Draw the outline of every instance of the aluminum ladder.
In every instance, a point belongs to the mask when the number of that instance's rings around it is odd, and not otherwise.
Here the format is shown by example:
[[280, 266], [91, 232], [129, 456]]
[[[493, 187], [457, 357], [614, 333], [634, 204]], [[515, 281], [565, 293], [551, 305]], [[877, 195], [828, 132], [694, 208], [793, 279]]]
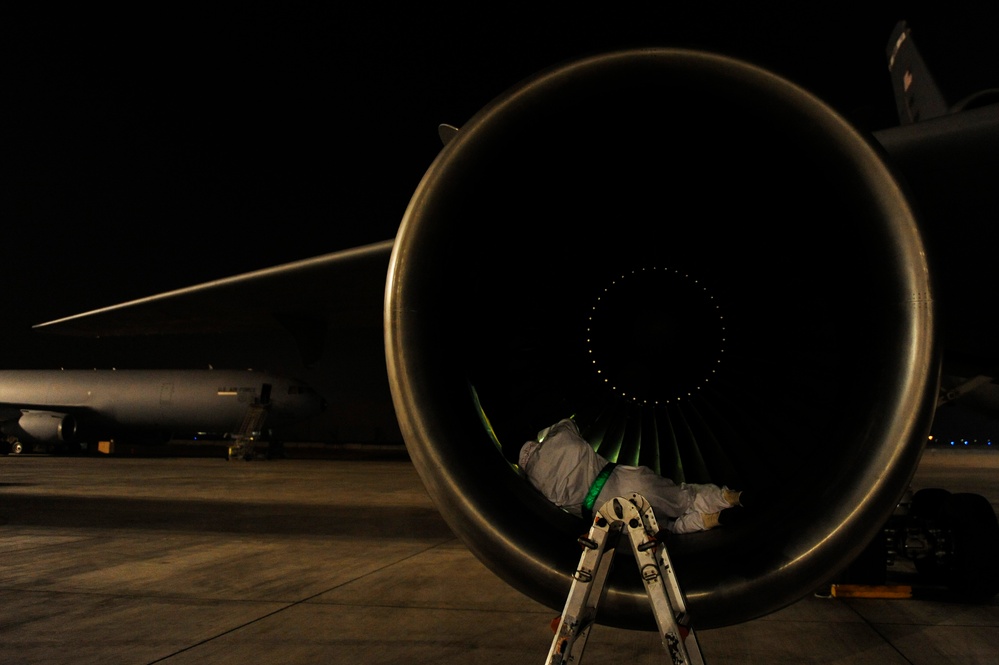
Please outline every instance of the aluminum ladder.
[[633, 553], [656, 619], [662, 643], [672, 664], [704, 665], [704, 660], [686, 608], [686, 603], [678, 583], [664, 543], [657, 537], [660, 532], [653, 510], [645, 498], [636, 493], [626, 497], [616, 497], [606, 502], [594, 515], [593, 524], [588, 534], [578, 539], [583, 550], [578, 567], [573, 575], [569, 593], [545, 665], [580, 664], [590, 629], [595, 622], [597, 607], [613, 562], [615, 549], [622, 533], [627, 530]]

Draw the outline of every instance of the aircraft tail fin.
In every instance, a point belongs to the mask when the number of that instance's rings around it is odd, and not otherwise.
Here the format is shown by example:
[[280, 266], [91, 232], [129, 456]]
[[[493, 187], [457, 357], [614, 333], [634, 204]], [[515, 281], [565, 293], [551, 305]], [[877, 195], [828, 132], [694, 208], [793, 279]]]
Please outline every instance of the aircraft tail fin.
[[903, 20], [897, 23], [891, 34], [887, 47], [888, 62], [900, 123], [904, 125], [935, 117], [947, 115], [951, 109], [916, 46], [907, 22]]

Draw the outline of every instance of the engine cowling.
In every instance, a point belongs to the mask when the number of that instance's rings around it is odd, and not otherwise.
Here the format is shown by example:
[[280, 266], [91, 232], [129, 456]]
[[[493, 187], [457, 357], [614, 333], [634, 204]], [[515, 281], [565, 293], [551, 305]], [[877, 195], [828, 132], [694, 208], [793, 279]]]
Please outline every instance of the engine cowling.
[[[521, 479], [512, 463], [521, 444], [561, 417], [572, 415], [601, 454], [620, 463], [648, 465], [678, 481], [715, 483], [762, 492], [763, 499], [741, 524], [676, 538], [667, 544], [692, 614], [702, 628], [732, 624], [773, 612], [803, 597], [852, 560], [877, 533], [908, 485], [929, 430], [938, 375], [932, 295], [924, 247], [909, 199], [876, 145], [807, 91], [758, 67], [722, 56], [679, 49], [642, 49], [594, 56], [553, 68], [513, 88], [476, 114], [439, 153], [411, 200], [396, 238], [386, 290], [385, 329], [389, 378], [400, 426], [413, 462], [446, 521], [477, 557], [513, 587], [561, 611], [580, 552], [576, 540], [589, 526], [550, 504]], [[617, 565], [597, 621], [629, 627], [656, 627], [634, 565]]]
[[20, 439], [34, 441], [41, 443], [69, 443], [75, 441], [77, 433], [77, 423], [74, 417], [63, 413], [43, 411], [25, 411], [16, 423], [18, 432], [14, 432]]

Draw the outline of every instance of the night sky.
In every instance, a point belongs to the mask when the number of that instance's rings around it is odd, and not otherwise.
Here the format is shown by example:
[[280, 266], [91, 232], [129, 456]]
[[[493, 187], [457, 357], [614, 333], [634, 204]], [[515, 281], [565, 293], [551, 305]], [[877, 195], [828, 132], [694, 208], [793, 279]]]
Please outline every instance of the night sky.
[[983, 87], [998, 86], [995, 27], [978, 12], [939, 9], [914, 12], [774, 11], [759, 3], [716, 3], [714, 11], [686, 9], [686, 3], [647, 3], [591, 9], [558, 2], [552, 8], [520, 10], [497, 4], [461, 11], [425, 7], [305, 10], [235, 5], [229, 11], [152, 9], [41, 15], [5, 20], [12, 37], [4, 62], [2, 156], [6, 174], [3, 198], [3, 330], [0, 340], [0, 367], [48, 367], [55, 363], [48, 344], [38, 345], [32, 324], [159, 292], [392, 237], [411, 194], [440, 147], [435, 127], [442, 122], [460, 125], [497, 94], [534, 72], [572, 57], [628, 46], [676, 46], [702, 48], [751, 60], [806, 86], [864, 129], [881, 129], [896, 122], [885, 56], [887, 38], [896, 20], [906, 18], [941, 87], [952, 101]]

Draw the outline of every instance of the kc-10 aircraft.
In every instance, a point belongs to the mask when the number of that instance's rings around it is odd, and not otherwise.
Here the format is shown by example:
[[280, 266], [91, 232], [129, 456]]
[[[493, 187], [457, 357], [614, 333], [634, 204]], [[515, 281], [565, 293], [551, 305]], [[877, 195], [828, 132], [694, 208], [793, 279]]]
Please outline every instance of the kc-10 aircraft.
[[[107, 336], [287, 324], [309, 360], [344, 326], [369, 326], [385, 345], [371, 371], [386, 371], [398, 422], [413, 463], [451, 530], [498, 576], [537, 601], [561, 610], [578, 557], [584, 522], [549, 503], [524, 481], [513, 464], [519, 446], [541, 428], [571, 414], [601, 455], [620, 463], [647, 465], [676, 480], [760, 490], [764, 499], [742, 522], [667, 543], [692, 615], [703, 628], [745, 621], [785, 607], [817, 588], [866, 549], [907, 492], [938, 406], [941, 377], [996, 376], [999, 312], [978, 295], [996, 290], [992, 260], [999, 230], [995, 181], [999, 168], [999, 106], [982, 101], [871, 133], [859, 129], [808, 89], [755, 64], [726, 55], [686, 48], [640, 47], [595, 54], [554, 65], [499, 95], [456, 130], [440, 131], [445, 144], [417, 186], [395, 238], [72, 316], [37, 326], [55, 333]], [[644, 588], [628, 565], [612, 571], [597, 621], [613, 625], [654, 628]]]
[[[296, 423], [320, 413], [325, 406], [323, 398], [309, 385], [301, 381], [262, 371], [201, 369], [91, 369], [70, 370], [0, 370], [0, 428], [5, 446], [13, 453], [36, 451], [78, 451], [83, 446], [95, 446], [99, 441], [118, 439], [134, 442], [165, 442], [175, 437], [209, 434], [221, 437], [236, 436], [244, 422], [249, 422], [257, 434]], [[259, 422], [247, 420], [259, 412]]]

